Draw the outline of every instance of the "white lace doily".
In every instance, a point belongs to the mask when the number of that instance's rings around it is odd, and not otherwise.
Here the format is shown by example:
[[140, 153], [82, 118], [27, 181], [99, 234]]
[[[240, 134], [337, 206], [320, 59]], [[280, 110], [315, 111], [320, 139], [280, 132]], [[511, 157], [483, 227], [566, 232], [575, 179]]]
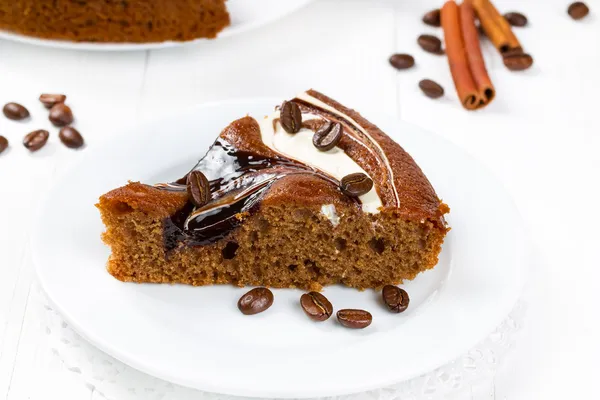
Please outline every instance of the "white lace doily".
[[[79, 376], [89, 387], [109, 400], [215, 400], [220, 399], [245, 400], [244, 398], [227, 396], [204, 392], [176, 385], [148, 375], [130, 367], [97, 349], [74, 332], [56, 311], [52, 309], [41, 289], [34, 290], [40, 314], [41, 327], [46, 333], [51, 351], [59, 357], [66, 368]], [[511, 347], [524, 318], [525, 306], [522, 299], [498, 328], [484, 340], [461, 357], [425, 375], [392, 386], [363, 393], [327, 398], [338, 400], [436, 400], [452, 395], [493, 376], [498, 366]]]

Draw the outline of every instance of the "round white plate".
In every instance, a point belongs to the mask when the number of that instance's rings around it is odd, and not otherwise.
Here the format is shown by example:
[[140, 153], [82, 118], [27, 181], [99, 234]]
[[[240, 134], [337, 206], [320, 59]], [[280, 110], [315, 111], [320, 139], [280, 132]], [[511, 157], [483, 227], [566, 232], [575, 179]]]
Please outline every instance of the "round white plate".
[[[314, 0], [228, 0], [226, 4], [231, 20], [231, 24], [218, 34], [217, 39], [232, 36], [243, 33], [281, 18], [299, 9]], [[0, 31], [0, 39], [4, 39], [19, 42], [42, 46], [79, 50], [120, 51], [145, 50], [174, 47], [206, 41], [208, 39], [200, 39], [184, 42], [131, 43], [112, 43], [78, 42], [37, 38], [6, 31]]]
[[94, 205], [100, 195], [133, 179], [149, 183], [174, 180], [189, 170], [228, 123], [247, 114], [260, 118], [270, 112], [280, 99], [255, 99], [199, 106], [123, 133], [100, 146], [85, 148], [85, 157], [56, 183], [41, 206], [32, 238], [33, 256], [41, 284], [52, 302], [74, 329], [102, 350], [136, 368], [169, 381], [207, 391], [258, 397], [310, 397], [351, 393], [389, 385], [425, 373], [461, 355], [492, 331], [507, 315], [520, 294], [526, 271], [526, 239], [519, 215], [500, 183], [469, 155], [439, 137], [389, 117], [365, 114], [411, 153], [452, 210], [448, 220], [453, 229], [447, 237], [438, 267], [403, 285], [411, 297], [411, 307], [403, 314], [389, 314], [379, 302], [380, 293], [330, 286], [323, 291], [336, 308], [364, 308], [372, 312], [375, 321], [365, 330], [351, 330], [341, 327], [334, 318], [322, 323], [311, 322], [298, 306], [301, 290], [275, 290], [275, 304], [265, 313], [245, 317], [236, 308], [237, 299], [247, 290], [228, 286], [200, 287], [123, 283], [113, 278], [104, 268], [110, 251], [99, 239], [104, 226]]

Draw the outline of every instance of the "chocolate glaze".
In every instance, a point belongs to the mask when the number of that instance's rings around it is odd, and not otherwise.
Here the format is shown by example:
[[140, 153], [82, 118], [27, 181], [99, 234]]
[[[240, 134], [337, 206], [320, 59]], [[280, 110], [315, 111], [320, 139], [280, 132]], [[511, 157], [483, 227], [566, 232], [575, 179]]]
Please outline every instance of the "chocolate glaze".
[[[299, 162], [282, 156], [266, 157], [255, 153], [238, 150], [223, 138], [218, 138], [206, 154], [192, 170], [202, 171], [209, 181], [211, 190], [211, 202], [200, 208], [196, 208], [189, 202], [180, 210], [165, 221], [164, 228], [164, 241], [167, 251], [183, 246], [192, 246], [203, 245], [215, 242], [225, 237], [240, 224], [243, 216], [252, 214], [257, 209], [263, 196], [275, 181], [283, 177], [295, 174], [310, 174], [315, 175], [338, 186], [340, 182], [321, 171]], [[173, 191], [185, 191], [186, 176], [173, 183], [155, 185], [159, 189]]]

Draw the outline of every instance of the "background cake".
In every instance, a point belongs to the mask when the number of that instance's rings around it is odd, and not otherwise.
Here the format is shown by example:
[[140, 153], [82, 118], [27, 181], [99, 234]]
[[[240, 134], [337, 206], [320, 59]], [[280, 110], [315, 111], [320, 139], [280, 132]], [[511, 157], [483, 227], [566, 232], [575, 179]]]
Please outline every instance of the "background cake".
[[[339, 283], [361, 289], [399, 283], [435, 266], [448, 228], [443, 217], [449, 208], [440, 201], [430, 183], [411, 157], [394, 141], [354, 111], [311, 89], [286, 103], [260, 121], [248, 116], [233, 122], [225, 128], [206, 154], [187, 176], [172, 183], [151, 186], [140, 183], [132, 183], [103, 195], [97, 205], [107, 229], [102, 239], [113, 249], [107, 270], [118, 279], [125, 281], [204, 285], [218, 283], [300, 288], [318, 290], [324, 285]], [[193, 172], [198, 170], [207, 182], [200, 194], [208, 196], [202, 204], [187, 192]], [[341, 133], [332, 148], [317, 148], [313, 141], [325, 126], [333, 133], [332, 125]], [[373, 182], [355, 195], [345, 187], [346, 176], [360, 174]]]
[[200, 38], [214, 38], [230, 21], [224, 0], [34, 0], [0, 0], [0, 29], [35, 37], [76, 41], [101, 42], [145, 42], [184, 41]]

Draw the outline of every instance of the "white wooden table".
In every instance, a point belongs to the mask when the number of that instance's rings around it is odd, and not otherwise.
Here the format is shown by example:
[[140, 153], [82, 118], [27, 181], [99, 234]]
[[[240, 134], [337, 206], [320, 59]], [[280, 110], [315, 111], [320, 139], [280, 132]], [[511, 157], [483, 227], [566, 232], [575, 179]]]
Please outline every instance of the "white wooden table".
[[[51, 127], [37, 98], [41, 92], [65, 92], [77, 118], [76, 125], [91, 147], [110, 136], [115, 129], [200, 102], [242, 97], [271, 96], [286, 98], [311, 86], [357, 109], [375, 107], [444, 136], [476, 156], [504, 181], [522, 213], [536, 245], [536, 262], [532, 271], [527, 316], [523, 333], [489, 389], [470, 397], [485, 399], [598, 399], [597, 378], [600, 374], [600, 322], [598, 286], [600, 279], [600, 214], [598, 207], [600, 180], [600, 109], [597, 95], [600, 90], [600, 0], [587, 0], [593, 13], [584, 21], [574, 22], [565, 15], [569, 0], [495, 0], [501, 11], [520, 10], [530, 18], [530, 27], [516, 30], [519, 38], [536, 60], [533, 69], [522, 73], [510, 73], [488, 42], [484, 49], [488, 68], [497, 90], [497, 99], [489, 108], [473, 114], [462, 109], [457, 100], [445, 58], [424, 53], [416, 46], [416, 36], [428, 32], [441, 35], [441, 30], [425, 26], [419, 21], [424, 11], [441, 6], [442, 0], [320, 0], [291, 16], [246, 35], [188, 47], [158, 51], [125, 53], [103, 53], [64, 51], [0, 42], [0, 104], [16, 100], [32, 111], [32, 122], [18, 123], [0, 117], [0, 133], [9, 139], [12, 148], [0, 156], [0, 398], [37, 400], [53, 398], [72, 399], [97, 398], [96, 394], [53, 358], [47, 359], [29, 299], [34, 275], [28, 247], [32, 213], [42, 193], [73, 159], [85, 156], [85, 151], [71, 151], [59, 143], [55, 127], [47, 147], [32, 155], [20, 143], [25, 133], [35, 129]], [[435, 101], [422, 96], [416, 83], [427, 76], [446, 87], [446, 98]], [[386, 61], [394, 51], [415, 54], [418, 66], [410, 71], [395, 72]]]

